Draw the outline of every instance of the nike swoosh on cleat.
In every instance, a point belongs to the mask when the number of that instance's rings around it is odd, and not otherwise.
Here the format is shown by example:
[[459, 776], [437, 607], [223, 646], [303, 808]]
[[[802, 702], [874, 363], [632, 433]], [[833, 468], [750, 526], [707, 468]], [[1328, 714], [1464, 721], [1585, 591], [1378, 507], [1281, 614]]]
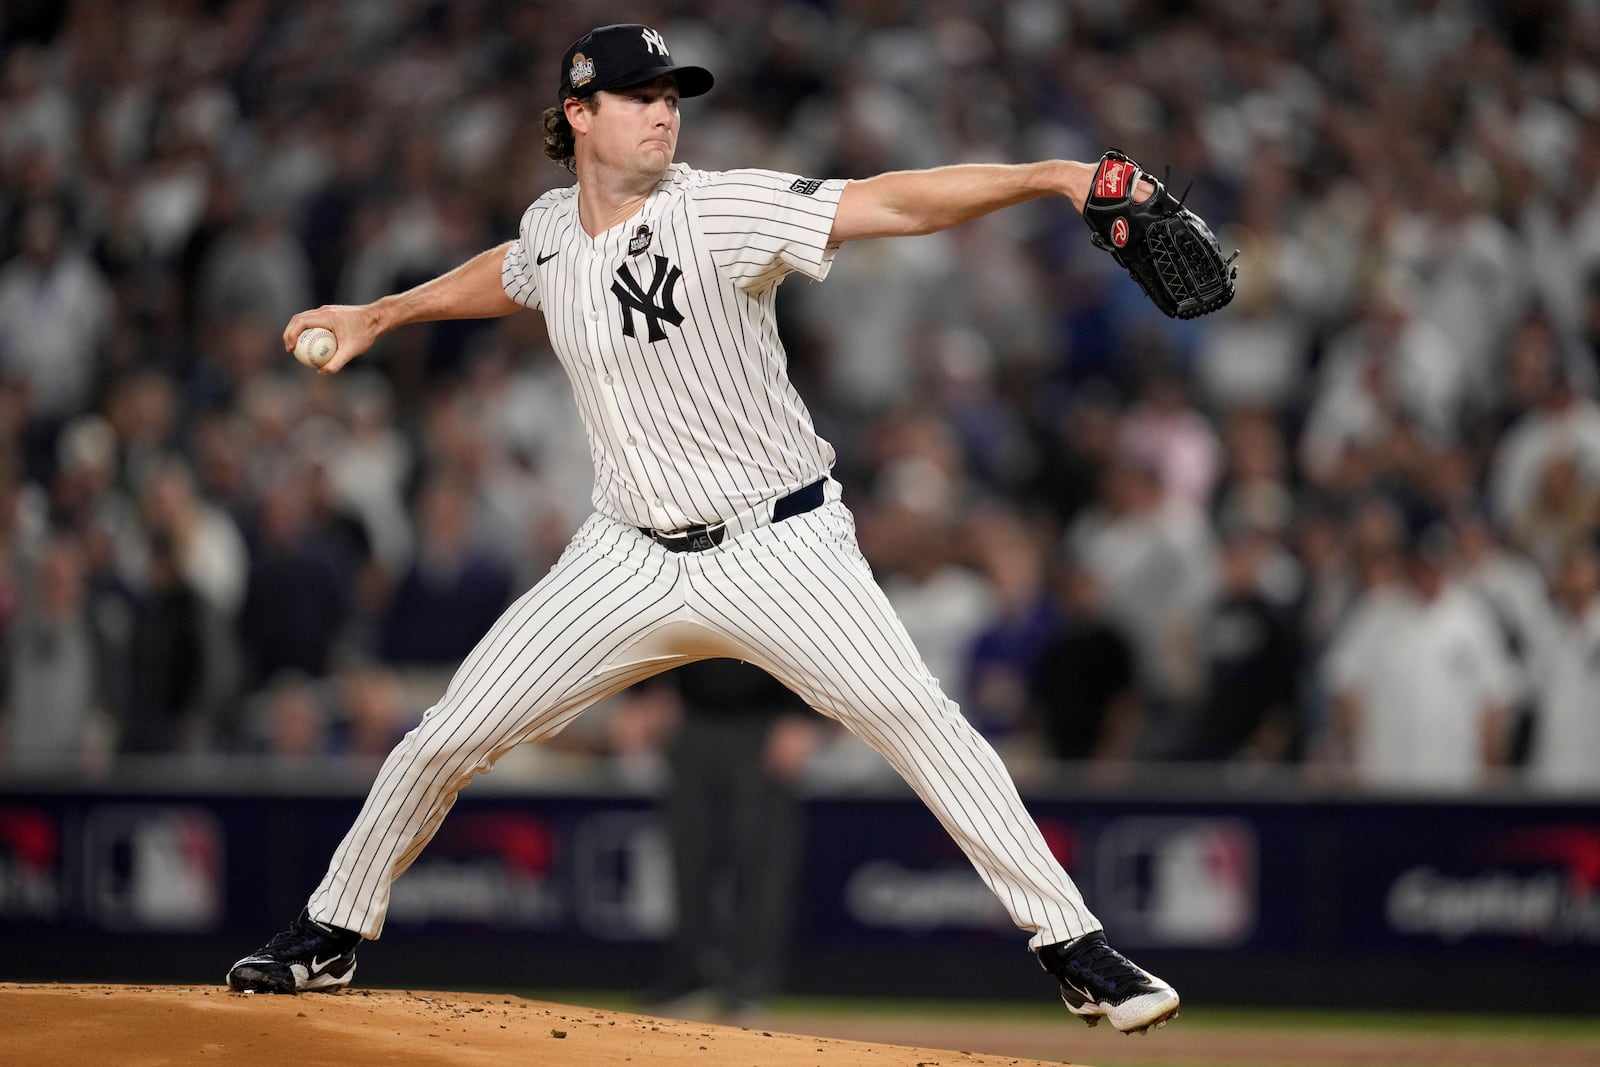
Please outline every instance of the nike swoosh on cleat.
[[323, 972], [327, 967], [336, 962], [342, 957], [338, 953], [336, 955], [325, 960], [320, 960], [314, 956], [311, 961], [310, 970], [310, 974], [314, 976]]
[[1061, 983], [1063, 987], [1075, 994], [1087, 1004], [1098, 1004], [1098, 999], [1085, 988], [1081, 987], [1076, 984], [1062, 978]]

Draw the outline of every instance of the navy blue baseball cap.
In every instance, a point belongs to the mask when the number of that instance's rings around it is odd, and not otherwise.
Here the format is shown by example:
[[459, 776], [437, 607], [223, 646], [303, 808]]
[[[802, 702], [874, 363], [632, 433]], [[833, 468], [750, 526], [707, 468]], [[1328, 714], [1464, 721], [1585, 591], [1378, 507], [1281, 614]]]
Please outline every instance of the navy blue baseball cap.
[[646, 83], [665, 75], [675, 76], [680, 97], [694, 97], [708, 92], [715, 83], [712, 74], [703, 67], [674, 64], [664, 39], [658, 31], [639, 24], [615, 24], [592, 29], [568, 47], [564, 55], [558, 98], [586, 97], [600, 90], [613, 90]]

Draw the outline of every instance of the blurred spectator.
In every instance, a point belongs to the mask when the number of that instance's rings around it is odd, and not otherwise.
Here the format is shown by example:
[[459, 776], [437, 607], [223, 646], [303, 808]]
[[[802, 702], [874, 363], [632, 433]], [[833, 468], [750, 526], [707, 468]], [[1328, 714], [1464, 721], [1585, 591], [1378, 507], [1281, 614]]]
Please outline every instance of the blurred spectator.
[[[1583, 332], [1594, 297], [1593, 276], [1600, 261], [1600, 174], [1600, 137], [1596, 136], [1592, 120], [1582, 125], [1566, 159], [1556, 169], [1527, 175], [1527, 187], [1516, 201], [1516, 215], [1512, 221], [1517, 225], [1521, 252], [1538, 297], [1563, 332]], [[1526, 163], [1516, 159], [1514, 145], [1494, 145], [1495, 153], [1504, 152], [1516, 162], [1501, 164], [1508, 169], [1528, 168]], [[1588, 76], [1594, 75], [1594, 58], [1584, 65]]]
[[[1591, 266], [1583, 296], [1580, 326], [1584, 352], [1594, 373], [1600, 374], [1600, 265]], [[1599, 255], [1596, 263], [1600, 263]]]
[[1552, 583], [1555, 610], [1551, 628], [1530, 652], [1539, 683], [1527, 779], [1540, 789], [1591, 793], [1600, 788], [1600, 705], [1595, 698], [1600, 689], [1600, 551], [1593, 538], [1569, 546], [1554, 571]]
[[192, 748], [203, 738], [206, 696], [211, 695], [219, 663], [207, 635], [215, 625], [200, 598], [183, 578], [176, 548], [170, 533], [158, 532], [151, 537], [145, 591], [140, 603], [129, 655], [130, 688], [121, 717], [120, 749], [129, 753], [160, 753]]
[[[184, 324], [193, 331], [212, 319], [230, 317], [249, 308], [261, 309], [248, 293], [240, 294], [237, 276], [242, 242], [237, 235], [242, 230], [245, 212], [243, 175], [223, 168], [213, 175], [207, 190], [206, 200], [200, 219], [185, 244], [178, 261], [178, 280], [181, 286]], [[145, 250], [119, 249], [135, 261]], [[219, 246], [227, 247], [226, 258], [219, 255]]]
[[254, 387], [285, 359], [279, 324], [271, 323], [248, 314], [203, 320], [192, 333], [192, 369], [184, 376], [185, 398], [190, 410], [212, 416], [224, 413], [245, 416], [245, 408]]
[[100, 269], [69, 242], [59, 208], [41, 203], [28, 209], [22, 221], [20, 253], [0, 264], [0, 371], [22, 382], [27, 388], [30, 415], [40, 429], [52, 429], [68, 418], [84, 410], [91, 399], [102, 348], [108, 338], [112, 317], [111, 295]]
[[1211, 410], [1224, 413], [1243, 405], [1284, 412], [1302, 401], [1316, 318], [1308, 305], [1321, 294], [1305, 290], [1334, 288], [1320, 276], [1337, 262], [1303, 235], [1289, 232], [1287, 212], [1293, 178], [1288, 159], [1271, 152], [1262, 155], [1253, 194], [1240, 206], [1244, 216], [1237, 225], [1219, 233], [1221, 245], [1242, 250], [1236, 296], [1227, 314], [1210, 316], [1196, 324], [1201, 337], [1194, 358], [1198, 394]]
[[303, 214], [301, 241], [304, 247], [318, 249], [310, 264], [315, 304], [332, 303], [338, 297], [337, 284], [348, 255], [352, 224], [360, 215], [370, 176], [378, 167], [382, 154], [379, 132], [369, 126], [343, 130], [334, 145], [333, 170], [327, 181], [309, 191]]
[[32, 44], [25, 44], [5, 56], [0, 75], [0, 112], [6, 116], [0, 127], [0, 161], [10, 163], [27, 152], [40, 151], [57, 169], [65, 169], [76, 160], [79, 150], [79, 118], [70, 95], [54, 75], [49, 51]]
[[49, 504], [51, 523], [58, 529], [75, 531], [87, 539], [103, 539], [110, 558], [107, 564], [124, 578], [135, 579], [143, 572], [144, 538], [135, 501], [119, 482], [120, 452], [118, 440], [110, 422], [96, 414], [83, 414], [71, 420], [57, 437], [56, 459]]
[[1333, 632], [1361, 592], [1360, 583], [1364, 576], [1356, 554], [1348, 541], [1345, 526], [1336, 514], [1322, 507], [1308, 509], [1297, 517], [1291, 533], [1295, 558], [1302, 569], [1302, 583], [1295, 603], [1300, 639], [1309, 667], [1326, 647]]
[[1123, 418], [1119, 444], [1128, 454], [1153, 466], [1166, 499], [1180, 508], [1207, 508], [1220, 473], [1222, 452], [1212, 423], [1190, 404], [1185, 384], [1174, 371], [1159, 369], [1149, 372], [1132, 405]]
[[1551, 598], [1545, 575], [1532, 560], [1506, 546], [1481, 510], [1460, 510], [1450, 518], [1459, 557], [1458, 581], [1462, 589], [1475, 595], [1489, 608], [1512, 672], [1512, 691], [1507, 710], [1507, 761], [1518, 765], [1525, 760], [1535, 719], [1534, 703], [1539, 684], [1539, 669], [1535, 663], [1536, 651], [1553, 623]]
[[1569, 547], [1591, 532], [1600, 509], [1600, 487], [1583, 469], [1583, 458], [1573, 450], [1548, 453], [1536, 472], [1531, 494], [1510, 524], [1510, 539], [1544, 570], [1551, 571]]
[[103, 677], [87, 603], [82, 545], [70, 537], [54, 537], [47, 544], [28, 579], [23, 609], [6, 642], [4, 718], [6, 766], [10, 774], [28, 776], [93, 774], [106, 770], [114, 738], [101, 687]]
[[487, 345], [470, 361], [457, 406], [471, 430], [469, 455], [478, 489], [476, 520], [483, 526], [485, 545], [509, 560], [518, 560], [527, 586], [536, 581], [565, 546], [565, 535], [589, 509], [593, 476], [582, 429], [565, 380], [557, 381], [550, 375], [560, 372], [544, 341], [531, 364], [515, 362], [510, 337]]
[[1354, 321], [1330, 339], [1301, 453], [1313, 480], [1328, 481], [1347, 446], [1378, 444], [1401, 419], [1418, 427], [1424, 438], [1433, 443], [1453, 441], [1457, 436], [1470, 382], [1464, 357], [1447, 335], [1420, 313], [1415, 288], [1397, 278], [1373, 286]]
[[[1600, 486], [1600, 404], [1577, 390], [1570, 371], [1554, 352], [1547, 357], [1536, 405], [1511, 424], [1495, 446], [1488, 486], [1493, 520], [1510, 530], [1529, 527], [1535, 511], [1561, 510], [1561, 499], [1541, 498], [1541, 485], [1553, 477], [1565, 479], [1570, 488], [1591, 492]], [[1515, 543], [1526, 550], [1532, 547], [1514, 534]]]
[[1596, 368], [1585, 366], [1581, 353], [1565, 345], [1550, 316], [1532, 308], [1512, 329], [1499, 355], [1498, 376], [1488, 407], [1490, 431], [1496, 440], [1522, 418], [1558, 396], [1561, 376], [1580, 393], [1592, 391]]
[[[28, 491], [18, 473], [19, 461], [15, 455], [0, 448], [0, 646], [4, 643], [23, 612], [24, 592], [24, 565], [34, 556], [38, 541], [42, 539], [43, 509]], [[4, 684], [5, 676], [0, 673], [0, 684]]]
[[413, 448], [396, 426], [391, 388], [379, 377], [358, 372], [341, 374], [341, 400], [347, 437], [317, 460], [324, 465], [332, 492], [360, 521], [373, 557], [391, 574], [400, 573], [414, 551], [413, 532], [403, 499], [413, 467]]
[[1037, 531], [1031, 528], [1011, 508], [991, 505], [970, 516], [968, 523], [974, 559], [979, 570], [988, 578], [994, 593], [994, 609], [986, 625], [977, 634], [969, 650], [968, 687], [961, 711], [1005, 754], [1010, 742], [1025, 743], [1029, 740], [1024, 730], [1029, 708], [1030, 682], [1044, 649], [1058, 625], [1058, 610], [1048, 582], [1051, 554]]
[[219, 236], [202, 261], [197, 279], [197, 309], [203, 318], [250, 316], [272, 324], [285, 323], [297, 312], [312, 305], [311, 265], [304, 247], [288, 228], [281, 209], [264, 204], [245, 214], [234, 227]]
[[1223, 455], [1222, 470], [1213, 498], [1209, 503], [1215, 527], [1224, 530], [1246, 527], [1286, 533], [1294, 518], [1295, 500], [1294, 491], [1289, 482], [1290, 474], [1283, 433], [1268, 410], [1256, 407], [1239, 407], [1228, 413], [1221, 422]]
[[392, 671], [377, 664], [358, 664], [340, 672], [334, 679], [337, 692], [337, 714], [332, 725], [330, 744], [335, 752], [378, 760], [384, 759], [420, 716], [420, 709], [413, 708], [399, 677]]
[[399, 580], [382, 626], [379, 646], [384, 660], [393, 665], [443, 667], [465, 658], [511, 599], [511, 570], [502, 560], [474, 544], [466, 489], [456, 481], [437, 475], [424, 484], [417, 501], [418, 546], [415, 561]]
[[1222, 538], [1219, 587], [1216, 599], [1200, 626], [1205, 678], [1201, 703], [1193, 725], [1192, 736], [1181, 752], [1188, 759], [1219, 761], [1279, 761], [1298, 754], [1298, 722], [1295, 713], [1299, 656], [1294, 631], [1282, 606], [1267, 597], [1265, 572], [1274, 544], [1272, 536], [1245, 524], [1231, 528]]
[[329, 743], [329, 715], [322, 690], [309, 680], [291, 672], [279, 676], [251, 699], [248, 730], [248, 748], [293, 763], [327, 755]]
[[314, 452], [308, 456], [304, 473], [306, 494], [306, 522], [309, 537], [326, 551], [348, 587], [353, 589], [365, 584], [380, 585], [378, 578], [368, 578], [368, 570], [376, 567], [367, 528], [358, 515], [342, 501], [334, 488], [328, 467]]
[[163, 536], [172, 540], [184, 579], [199, 593], [216, 617], [230, 627], [244, 599], [249, 564], [247, 548], [233, 520], [199, 495], [190, 466], [180, 458], [167, 458], [154, 469], [140, 491], [140, 507], [148, 537]]
[[246, 653], [246, 684], [252, 688], [284, 672], [294, 672], [313, 679], [327, 676], [350, 618], [352, 569], [337, 545], [311, 524], [310, 475], [301, 471], [284, 477], [264, 491], [256, 519], [247, 586], [237, 625]]
[[1092, 572], [1105, 591], [1107, 613], [1133, 641], [1143, 697], [1155, 735], [1150, 739], [1163, 746], [1172, 744], [1178, 713], [1199, 697], [1200, 674], [1198, 626], [1215, 580], [1215, 550], [1213, 536], [1202, 511], [1167, 501], [1156, 469], [1146, 460], [1119, 452], [1103, 472], [1099, 503], [1081, 514], [1067, 532], [1066, 550]]
[[1011, 492], [1026, 479], [1036, 462], [1019, 414], [998, 387], [1002, 370], [993, 347], [977, 329], [950, 327], [933, 336], [922, 370], [931, 411], [948, 427], [961, 448], [966, 467], [974, 480], [1000, 491]]
[[905, 459], [885, 468], [868, 529], [866, 550], [888, 598], [906, 627], [926, 666], [952, 700], [966, 704], [970, 655], [976, 640], [996, 611], [996, 596], [990, 580], [957, 558], [959, 526], [949, 478], [933, 464], [917, 459]]
[[[171, 461], [190, 468], [187, 457], [177, 457], [176, 425], [179, 415], [179, 402], [171, 378], [153, 367], [132, 367], [107, 381], [103, 406], [104, 417], [115, 433], [120, 483], [137, 489], [144, 486], [163, 465]], [[198, 500], [205, 495], [193, 486]]]
[[1382, 548], [1374, 549], [1366, 564], [1365, 592], [1336, 636], [1326, 664], [1326, 677], [1336, 705], [1326, 754], [1363, 786], [1461, 791], [1481, 786], [1504, 761], [1506, 706], [1513, 693], [1511, 670], [1487, 607], [1451, 581], [1454, 552], [1447, 529], [1435, 525], [1413, 539], [1404, 555]]
[[376, 634], [397, 576], [375, 558], [367, 528], [358, 515], [341, 499], [334, 488], [327, 464], [314, 448], [308, 457], [307, 484], [308, 502], [307, 541], [330, 561], [343, 593], [344, 612], [335, 657], [360, 650], [370, 653], [376, 644]]
[[1390, 234], [1391, 267], [1416, 282], [1417, 307], [1427, 321], [1437, 325], [1460, 360], [1460, 395], [1481, 401], [1486, 398], [1498, 349], [1530, 298], [1525, 262], [1509, 229], [1485, 205], [1474, 202], [1483, 192], [1474, 190], [1463, 173], [1440, 167], [1431, 172], [1417, 200], [1419, 209]]
[[957, 268], [947, 233], [892, 241], [866, 242], [837, 261], [826, 285], [800, 287], [792, 298], [796, 324], [823, 347], [827, 379], [820, 400], [847, 413], [878, 412], [903, 400], [912, 390], [921, 353], [918, 343], [932, 324], [940, 323], [939, 305]]
[[232, 518], [237, 525], [247, 522], [254, 504], [253, 487], [249, 481], [248, 461], [252, 445], [250, 429], [244, 419], [229, 409], [219, 408], [197, 419], [190, 434], [190, 448], [194, 456], [196, 482], [202, 494]]
[[181, 260], [182, 251], [202, 219], [208, 198], [210, 175], [203, 147], [171, 128], [157, 123], [148, 161], [135, 179], [134, 208], [143, 246], [161, 263], [170, 264]]
[[1062, 621], [1039, 653], [1031, 675], [1029, 689], [1031, 715], [1045, 755], [1060, 760], [1120, 763], [1133, 758], [1143, 723], [1133, 646], [1107, 614], [1099, 581], [1088, 568], [1068, 562], [1062, 582]]
[[1100, 497], [1102, 476], [1119, 449], [1120, 408], [1115, 391], [1103, 380], [1083, 384], [1058, 411], [1045, 413], [1054, 420], [1041, 428], [1040, 450], [1048, 457], [1040, 472], [1035, 494], [1055, 516], [1058, 526], [1064, 529]]

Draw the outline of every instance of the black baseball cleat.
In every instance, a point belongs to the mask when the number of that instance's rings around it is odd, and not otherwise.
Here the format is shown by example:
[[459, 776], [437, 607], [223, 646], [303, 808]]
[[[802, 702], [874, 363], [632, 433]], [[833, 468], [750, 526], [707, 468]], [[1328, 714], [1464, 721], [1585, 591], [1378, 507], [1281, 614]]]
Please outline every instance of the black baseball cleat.
[[310, 918], [307, 910], [303, 909], [288, 929], [276, 935], [261, 949], [235, 963], [227, 975], [227, 985], [234, 991], [252, 993], [294, 994], [306, 991], [334, 991], [349, 984], [355, 969], [355, 950], [362, 940], [359, 934], [320, 923]]
[[1160, 1028], [1178, 1014], [1180, 999], [1173, 987], [1135, 964], [1109, 946], [1102, 932], [1096, 931], [1073, 940], [1045, 946], [1036, 952], [1042, 967], [1060, 981], [1062, 999], [1070, 1011], [1093, 1027], [1105, 1016], [1116, 1029], [1124, 1033], [1145, 1033], [1153, 1027]]

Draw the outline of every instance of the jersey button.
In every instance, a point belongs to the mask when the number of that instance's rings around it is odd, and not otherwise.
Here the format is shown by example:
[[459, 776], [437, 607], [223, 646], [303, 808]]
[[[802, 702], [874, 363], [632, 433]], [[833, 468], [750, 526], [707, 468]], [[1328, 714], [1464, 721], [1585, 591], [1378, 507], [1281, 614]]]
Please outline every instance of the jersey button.
[[587, 318], [591, 321], [596, 321], [599, 317], [598, 311], [594, 310], [587, 311]]
[[603, 383], [609, 386], [613, 384], [613, 376], [608, 374], [603, 377]]
[[626, 438], [626, 444], [630, 446], [637, 446], [637, 439], [631, 435]]

